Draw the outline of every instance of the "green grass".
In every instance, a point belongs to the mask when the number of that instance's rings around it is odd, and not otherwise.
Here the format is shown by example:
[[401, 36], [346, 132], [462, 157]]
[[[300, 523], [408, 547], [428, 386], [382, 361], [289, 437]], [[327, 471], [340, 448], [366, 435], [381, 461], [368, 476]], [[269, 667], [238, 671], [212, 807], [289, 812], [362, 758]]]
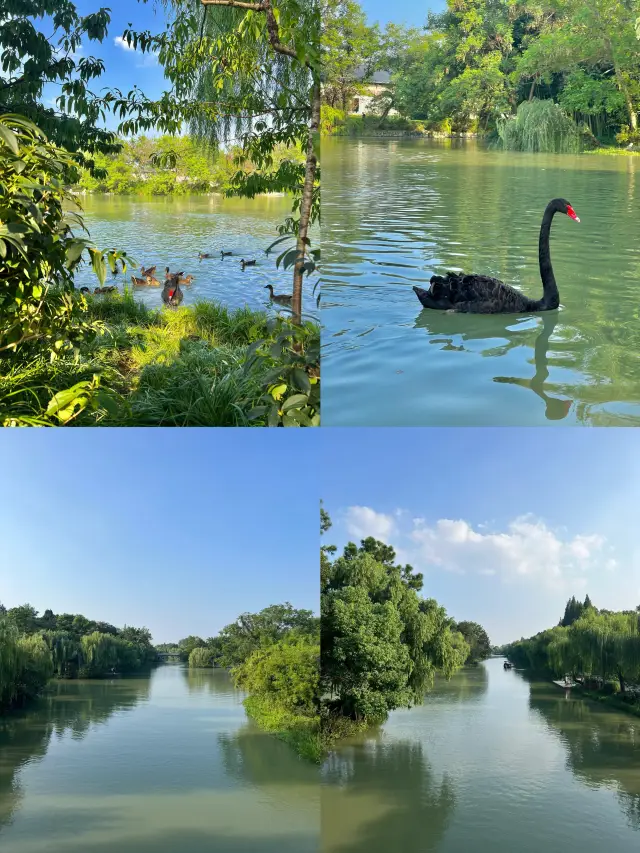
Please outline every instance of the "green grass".
[[640, 151], [629, 150], [615, 146], [607, 146], [588, 150], [582, 153], [588, 154], [611, 155], [634, 156], [640, 156]]
[[253, 695], [244, 700], [244, 706], [248, 714], [260, 727], [274, 735], [291, 746], [302, 758], [320, 764], [326, 753], [321, 739], [319, 717], [292, 712], [276, 703], [269, 697], [262, 695]]
[[89, 297], [89, 319], [99, 324], [100, 332], [84, 344], [75, 356], [69, 355], [52, 361], [36, 354], [27, 359], [6, 359], [4, 370], [0, 363], [0, 423], [11, 425], [56, 425], [59, 421], [45, 413], [52, 397], [82, 382], [90, 383], [98, 376], [100, 393], [93, 393], [92, 402], [69, 422], [79, 426], [264, 426], [264, 417], [249, 421], [247, 414], [265, 392], [270, 368], [259, 359], [247, 361], [248, 347], [269, 336], [267, 314], [244, 308], [232, 310], [214, 302], [200, 302], [184, 308], [151, 310], [136, 300], [129, 290], [124, 295], [114, 294], [102, 297]]

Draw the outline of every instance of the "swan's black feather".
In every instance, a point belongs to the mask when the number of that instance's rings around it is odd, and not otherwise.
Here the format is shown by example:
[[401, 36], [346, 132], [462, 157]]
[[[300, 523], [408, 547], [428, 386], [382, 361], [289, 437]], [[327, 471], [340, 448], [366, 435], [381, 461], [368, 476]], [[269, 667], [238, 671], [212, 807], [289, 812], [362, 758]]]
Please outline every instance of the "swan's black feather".
[[527, 297], [521, 292], [497, 279], [480, 275], [467, 275], [448, 272], [444, 277], [435, 275], [431, 278], [429, 290], [413, 287], [423, 307], [464, 313], [516, 313], [540, 308], [540, 303]]

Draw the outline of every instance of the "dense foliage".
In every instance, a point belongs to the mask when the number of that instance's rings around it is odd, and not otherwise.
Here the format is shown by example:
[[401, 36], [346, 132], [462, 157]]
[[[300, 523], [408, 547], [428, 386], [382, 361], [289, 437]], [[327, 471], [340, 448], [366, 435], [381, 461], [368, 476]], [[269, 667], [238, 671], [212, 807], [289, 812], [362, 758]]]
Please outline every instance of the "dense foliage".
[[465, 641], [469, 647], [469, 654], [466, 663], [477, 663], [488, 658], [491, 654], [491, 646], [489, 638], [484, 628], [477, 623], [468, 621], [463, 621], [456, 624], [455, 628], [464, 637]]
[[0, 360], [19, 351], [31, 352], [35, 349], [52, 357], [77, 348], [81, 341], [97, 330], [87, 321], [85, 301], [74, 292], [73, 272], [84, 257], [90, 259], [100, 281], [104, 281], [107, 259], [113, 264], [117, 256], [126, 267], [126, 259], [116, 252], [99, 251], [89, 240], [71, 194], [65, 186], [78, 175], [69, 154], [52, 144], [35, 125], [17, 116], [0, 115]]
[[[94, 159], [99, 169], [98, 173], [84, 168], [78, 185], [79, 189], [89, 192], [103, 192], [116, 194], [167, 195], [193, 193], [230, 192], [238, 168], [235, 162], [241, 150], [236, 146], [227, 151], [216, 151], [193, 137], [164, 135], [155, 138], [143, 136], [121, 141], [121, 151], [111, 154], [95, 154]], [[303, 161], [304, 157], [299, 149], [280, 146], [273, 153], [274, 163]], [[257, 170], [252, 163], [246, 161], [244, 171], [248, 176]]]
[[501, 136], [506, 147], [526, 147], [535, 136], [519, 133], [516, 116], [523, 125], [525, 116], [518, 107], [536, 99], [556, 105], [558, 111], [551, 113], [540, 110], [532, 115], [538, 123], [552, 121], [553, 132], [541, 141], [551, 150], [557, 150], [558, 129], [587, 143], [592, 134], [610, 141], [615, 135], [621, 144], [640, 143], [637, 118], [640, 107], [640, 43], [637, 37], [637, 4], [628, 0], [472, 0], [448, 0], [445, 12], [428, 15], [425, 32], [388, 25], [385, 31], [369, 26], [355, 0], [327, 0], [331, 12], [324, 44], [330, 56], [325, 97], [328, 106], [348, 110], [351, 96], [357, 91], [356, 71], [383, 69], [392, 72], [392, 85], [379, 97], [376, 112], [383, 118], [391, 107], [433, 131], [490, 131], [502, 126]]
[[122, 673], [134, 672], [151, 663], [156, 656], [148, 629], [128, 626], [119, 629], [109, 623], [92, 621], [80, 614], [55, 614], [49, 609], [41, 615], [29, 604], [7, 609], [0, 607], [0, 708], [18, 704], [36, 695], [44, 687], [51, 676], [71, 678], [76, 677], [101, 677], [115, 672]]
[[[323, 548], [321, 555], [321, 614], [322, 638], [321, 693], [331, 714], [358, 722], [381, 722], [392, 709], [420, 704], [437, 671], [448, 678], [468, 660], [470, 647], [445, 610], [432, 599], [424, 599], [419, 595], [424, 579], [409, 565], [397, 566], [393, 548], [370, 537], [362, 541], [360, 546], [349, 543], [340, 556], [334, 557], [331, 549]], [[330, 521], [324, 512], [321, 522], [322, 529], [327, 530]]]
[[558, 626], [541, 632], [533, 637], [512, 643], [502, 650], [517, 665], [539, 671], [545, 671], [558, 676], [567, 673], [582, 677], [585, 685], [608, 692], [619, 692], [631, 701], [640, 699], [637, 692], [628, 690], [629, 684], [640, 682], [640, 611], [612, 612], [595, 608], [587, 597], [583, 604], [571, 598], [567, 604], [563, 618]]
[[319, 702], [318, 693], [320, 648], [319, 643], [319, 620], [309, 610], [294, 609], [290, 603], [268, 606], [256, 614], [243, 613], [232, 623], [224, 627], [217, 636], [205, 639], [192, 635], [173, 644], [166, 644], [156, 650], [178, 651], [182, 660], [188, 660], [189, 667], [224, 667], [229, 669], [236, 685], [249, 693], [244, 703], [248, 713], [263, 727], [289, 743], [304, 757], [317, 762], [322, 756], [319, 722]]

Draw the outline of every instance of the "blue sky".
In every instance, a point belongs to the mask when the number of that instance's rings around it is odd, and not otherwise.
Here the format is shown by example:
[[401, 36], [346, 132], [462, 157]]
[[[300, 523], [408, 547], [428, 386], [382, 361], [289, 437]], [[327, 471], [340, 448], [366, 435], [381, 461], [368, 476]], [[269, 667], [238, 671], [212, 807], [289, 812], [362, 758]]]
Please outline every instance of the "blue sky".
[[324, 430], [322, 494], [335, 524], [324, 541], [340, 545], [372, 534], [395, 546], [403, 560], [426, 574], [423, 595], [436, 598], [456, 620], [468, 619], [482, 623], [493, 642], [501, 644], [557, 624], [568, 596], [589, 594], [596, 606], [612, 609], [633, 608], [640, 603], [640, 538], [637, 520], [640, 501], [640, 435], [636, 430], [443, 429], [375, 429]]
[[408, 24], [414, 26], [423, 26], [426, 21], [428, 10], [437, 12], [442, 11], [446, 6], [446, 0], [407, 0], [394, 0], [393, 4], [385, 0], [360, 0], [361, 5], [367, 14], [370, 23], [378, 22], [383, 25], [389, 21]]
[[[76, 6], [80, 15], [96, 12], [102, 5], [111, 9], [111, 22], [108, 36], [101, 42], [84, 40], [81, 52], [81, 56], [95, 56], [104, 60], [106, 68], [103, 75], [91, 83], [91, 90], [97, 93], [103, 88], [118, 88], [126, 94], [135, 84], [149, 97], [158, 97], [168, 86], [161, 67], [154, 58], [124, 47], [118, 39], [129, 25], [138, 30], [150, 30], [154, 35], [165, 30], [165, 14], [162, 4], [154, 0], [144, 3], [137, 0], [76, 0]], [[43, 97], [50, 103], [59, 93], [59, 86], [47, 85]], [[52, 25], [45, 20], [38, 26], [49, 36], [52, 31]], [[116, 128], [117, 121], [112, 118], [106, 123], [110, 127]]]
[[0, 600], [8, 607], [28, 602], [40, 611], [75, 612], [120, 626], [127, 624], [149, 627], [156, 642], [176, 640], [193, 633], [207, 638], [245, 611], [254, 612], [270, 604], [288, 600], [296, 607], [318, 610], [319, 595], [317, 446], [316, 431], [224, 429], [92, 429], [58, 430], [4, 430], [0, 444], [0, 463], [4, 484], [0, 498]]

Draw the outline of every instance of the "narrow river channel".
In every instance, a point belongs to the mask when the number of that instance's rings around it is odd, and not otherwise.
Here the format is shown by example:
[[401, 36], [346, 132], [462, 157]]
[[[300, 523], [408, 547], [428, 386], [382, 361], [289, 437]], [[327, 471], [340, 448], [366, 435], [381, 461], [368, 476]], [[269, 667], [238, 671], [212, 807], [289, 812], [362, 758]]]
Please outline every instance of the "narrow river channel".
[[503, 659], [492, 659], [477, 667], [466, 669], [447, 682], [439, 681], [422, 706], [393, 713], [379, 733], [345, 745], [326, 764], [323, 771], [322, 812], [323, 853], [427, 853], [535, 853], [559, 851], [566, 853], [627, 853], [640, 847], [640, 719], [568, 695], [555, 685], [529, 679], [518, 671], [503, 671]]
[[248, 723], [242, 704], [242, 693], [234, 689], [225, 670], [196, 670], [169, 664], [155, 669], [150, 676], [99, 681], [55, 681], [48, 694], [25, 711], [0, 718], [0, 850], [4, 853], [195, 853], [317, 853], [319, 846], [319, 796], [317, 768], [297, 758], [289, 747]]

